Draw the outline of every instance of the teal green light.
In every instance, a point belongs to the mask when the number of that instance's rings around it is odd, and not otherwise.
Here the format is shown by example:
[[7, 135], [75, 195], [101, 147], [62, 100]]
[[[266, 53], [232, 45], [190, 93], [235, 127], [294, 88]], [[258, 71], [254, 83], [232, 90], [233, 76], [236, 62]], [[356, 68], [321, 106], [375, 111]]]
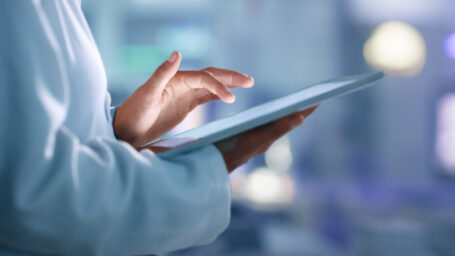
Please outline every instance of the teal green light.
[[170, 52], [159, 48], [155, 46], [139, 45], [125, 45], [120, 47], [119, 55], [122, 71], [126, 73], [151, 73], [165, 60], [166, 60]]

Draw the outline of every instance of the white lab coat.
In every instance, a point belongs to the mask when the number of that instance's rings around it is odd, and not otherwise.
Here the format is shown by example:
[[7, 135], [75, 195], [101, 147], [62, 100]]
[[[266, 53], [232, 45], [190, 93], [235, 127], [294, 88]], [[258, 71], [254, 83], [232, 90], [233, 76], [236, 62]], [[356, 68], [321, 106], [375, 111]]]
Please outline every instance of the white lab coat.
[[6, 0], [0, 2], [0, 255], [62, 254], [67, 255], [131, 255], [159, 253], [211, 242], [227, 227], [230, 215], [230, 186], [222, 155], [212, 145], [168, 160], [161, 159], [147, 149], [139, 153], [126, 143], [114, 138], [106, 88], [106, 78], [102, 62], [78, 0]]

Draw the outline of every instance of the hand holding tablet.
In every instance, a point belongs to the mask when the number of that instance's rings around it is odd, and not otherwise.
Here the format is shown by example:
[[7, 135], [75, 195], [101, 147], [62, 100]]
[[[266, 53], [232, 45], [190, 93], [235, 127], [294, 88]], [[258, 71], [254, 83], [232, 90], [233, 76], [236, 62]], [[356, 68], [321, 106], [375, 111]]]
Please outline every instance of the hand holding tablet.
[[[223, 150], [226, 145], [227, 139], [253, 129], [274, 121], [280, 119], [277, 123], [280, 125], [284, 122], [293, 120], [291, 114], [307, 109], [302, 112], [310, 114], [314, 109], [308, 108], [322, 102], [322, 101], [353, 92], [367, 87], [380, 79], [384, 76], [384, 72], [377, 72], [375, 73], [339, 78], [316, 84], [305, 88], [297, 92], [265, 103], [247, 110], [207, 124], [198, 127], [163, 140], [154, 141], [144, 145], [139, 149], [148, 148], [163, 157], [168, 157], [187, 152], [202, 146], [210, 144], [214, 144]], [[258, 138], [257, 134], [254, 130], [239, 137], [245, 138], [249, 136]], [[232, 147], [241, 147], [239, 145], [231, 142]]]
[[252, 158], [265, 152], [270, 147], [272, 143], [292, 130], [302, 124], [305, 119], [316, 110], [319, 105], [317, 105], [303, 111], [292, 114], [274, 121], [270, 123], [248, 131], [216, 143], [215, 145], [223, 155], [228, 172], [230, 173], [238, 167], [248, 162]]

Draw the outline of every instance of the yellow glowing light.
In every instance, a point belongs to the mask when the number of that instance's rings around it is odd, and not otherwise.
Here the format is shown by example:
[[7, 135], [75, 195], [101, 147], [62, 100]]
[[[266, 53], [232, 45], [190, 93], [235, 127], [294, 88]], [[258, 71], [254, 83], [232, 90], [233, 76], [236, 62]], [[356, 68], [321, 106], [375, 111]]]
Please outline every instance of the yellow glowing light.
[[363, 49], [364, 57], [368, 64], [374, 68], [384, 70], [397, 75], [414, 75], [421, 71], [424, 65], [426, 57], [426, 49], [425, 42], [421, 34], [413, 27], [407, 23], [396, 21], [390, 21], [382, 24], [375, 29], [370, 37], [365, 44]]
[[274, 143], [272, 145], [265, 153], [265, 160], [268, 167], [274, 170], [280, 171], [281, 172], [285, 172], [289, 170], [292, 164], [293, 159], [290, 147], [290, 143], [288, 138], [289, 137], [285, 136], [281, 138]]
[[252, 206], [263, 208], [272, 208], [288, 206], [293, 201], [293, 185], [292, 181], [288, 175], [266, 168], [259, 168], [250, 174], [245, 180], [243, 192], [244, 197], [254, 205]]

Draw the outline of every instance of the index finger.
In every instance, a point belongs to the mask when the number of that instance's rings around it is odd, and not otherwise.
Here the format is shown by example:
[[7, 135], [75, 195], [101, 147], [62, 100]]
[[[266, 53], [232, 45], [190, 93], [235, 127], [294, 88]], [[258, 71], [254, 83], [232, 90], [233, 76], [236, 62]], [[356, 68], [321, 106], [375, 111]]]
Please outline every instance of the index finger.
[[224, 84], [230, 88], [236, 87], [249, 88], [253, 86], [254, 84], [254, 79], [251, 77], [242, 73], [235, 71], [231, 70], [212, 67], [208, 67], [210, 68], [203, 69], [203, 71], [208, 72], [219, 80]]
[[180, 71], [177, 76], [180, 81], [189, 88], [196, 89], [206, 89], [211, 93], [218, 96], [221, 99], [226, 102], [231, 103], [235, 101], [235, 97], [229, 90], [226, 85], [225, 85], [216, 78], [207, 72], [201, 71]]

